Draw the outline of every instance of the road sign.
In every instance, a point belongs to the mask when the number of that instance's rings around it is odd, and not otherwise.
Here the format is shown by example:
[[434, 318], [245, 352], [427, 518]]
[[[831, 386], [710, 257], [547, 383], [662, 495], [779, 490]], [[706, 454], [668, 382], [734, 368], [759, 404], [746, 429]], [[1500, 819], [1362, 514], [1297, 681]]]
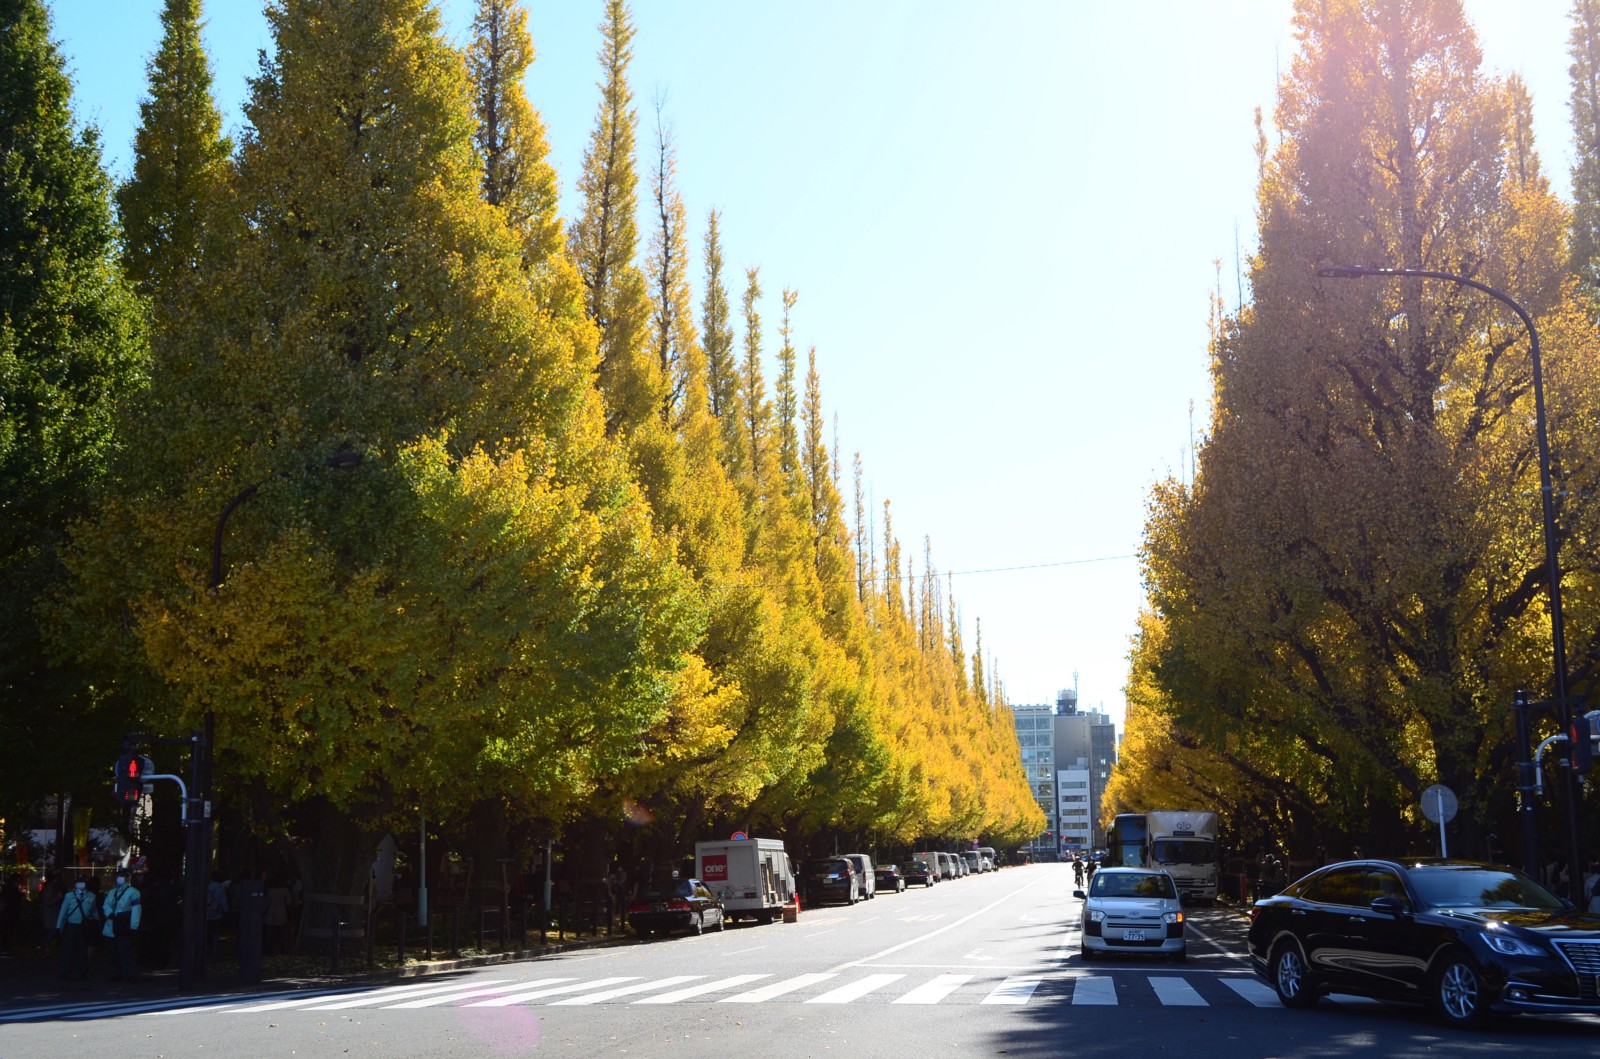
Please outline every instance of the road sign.
[[1452, 820], [1458, 812], [1458, 800], [1451, 789], [1441, 784], [1435, 784], [1427, 789], [1422, 795], [1421, 806], [1424, 815], [1430, 822], [1444, 824]]
[[1422, 795], [1421, 806], [1425, 817], [1431, 822], [1438, 823], [1440, 831], [1440, 857], [1448, 857], [1445, 824], [1454, 818], [1458, 809], [1458, 801], [1453, 791], [1441, 784], [1436, 784], [1429, 787]]

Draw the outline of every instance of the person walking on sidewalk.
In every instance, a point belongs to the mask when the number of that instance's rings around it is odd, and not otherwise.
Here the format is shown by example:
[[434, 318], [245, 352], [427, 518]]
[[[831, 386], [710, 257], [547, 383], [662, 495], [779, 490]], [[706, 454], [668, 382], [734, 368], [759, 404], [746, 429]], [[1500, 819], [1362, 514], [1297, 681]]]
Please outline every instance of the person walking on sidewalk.
[[60, 975], [62, 979], [82, 979], [86, 977], [88, 965], [88, 946], [90, 934], [100, 919], [95, 897], [87, 889], [85, 882], [81, 879], [76, 882], [72, 891], [63, 897], [55, 926], [60, 935], [62, 959]]
[[115, 887], [106, 894], [102, 911], [104, 920], [102, 934], [112, 940], [114, 967], [112, 978], [122, 980], [133, 980], [137, 974], [135, 961], [134, 934], [139, 929], [141, 920], [141, 896], [139, 890], [132, 886], [125, 872], [120, 872], [115, 878]]

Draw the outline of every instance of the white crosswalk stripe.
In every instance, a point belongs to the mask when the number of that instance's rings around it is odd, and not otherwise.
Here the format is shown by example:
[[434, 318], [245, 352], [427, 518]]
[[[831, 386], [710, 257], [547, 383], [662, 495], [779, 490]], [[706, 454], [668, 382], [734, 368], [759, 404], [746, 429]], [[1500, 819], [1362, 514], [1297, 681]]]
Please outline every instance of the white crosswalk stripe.
[[551, 1006], [564, 1005], [590, 1005], [623, 996], [636, 994], [700, 979], [702, 975], [680, 975], [658, 980], [631, 985], [557, 1001]]
[[501, 1007], [524, 1003], [528, 1001], [554, 995], [579, 992], [589, 989], [603, 987], [637, 980], [639, 976], [619, 976], [599, 979], [595, 981], [530, 990], [521, 990], [490, 999], [473, 1002], [463, 1006], [472, 1007]]
[[1072, 1002], [1073, 1006], [1092, 1005], [1114, 1005], [1118, 1003], [1115, 978], [1108, 976], [1080, 977], [1075, 980], [1073, 989]]
[[1151, 976], [1149, 982], [1163, 1006], [1209, 1006], [1207, 1001], [1184, 979], [1179, 977]]
[[1021, 1005], [1027, 1003], [1042, 981], [1040, 977], [1014, 976], [1006, 979], [992, 990], [980, 1003], [987, 1005]]
[[904, 974], [875, 974], [812, 998], [805, 1002], [819, 1004], [840, 1004], [849, 1003], [904, 977]]
[[707, 980], [703, 974], [663, 977], [617, 976], [586, 979], [555, 977], [525, 979], [477, 978], [447, 982], [419, 982], [369, 989], [324, 989], [287, 993], [262, 993], [46, 1005], [0, 1012], [0, 1024], [19, 1021], [87, 1020], [123, 1017], [224, 1016], [289, 1011], [414, 1010], [443, 1007], [504, 1007], [518, 1005], [582, 1006], [615, 1003], [662, 1005], [690, 1002], [747, 1004], [792, 1003], [831, 1005], [886, 1003], [923, 1006], [939, 1004], [1204, 1007], [1247, 1004], [1262, 1009], [1281, 1007], [1274, 991], [1251, 975], [1084, 973], [1074, 970], [1015, 975], [946, 972], [926, 977], [897, 973], [868, 973], [865, 967], [852, 973], [826, 972], [805, 973], [774, 980], [770, 973], [748, 973]]
[[1254, 978], [1223, 978], [1222, 984], [1256, 1007], [1273, 1007], [1282, 1005], [1274, 989]]
[[723, 999], [723, 1003], [759, 1003], [837, 976], [832, 973], [808, 973], [748, 992]]
[[632, 1002], [636, 1004], [665, 1004], [676, 1003], [709, 993], [722, 991], [770, 977], [770, 974], [745, 974], [719, 980], [701, 985], [641, 999]]
[[916, 988], [896, 999], [895, 1004], [937, 1004], [974, 977], [969, 974], [960, 974], [946, 973]]

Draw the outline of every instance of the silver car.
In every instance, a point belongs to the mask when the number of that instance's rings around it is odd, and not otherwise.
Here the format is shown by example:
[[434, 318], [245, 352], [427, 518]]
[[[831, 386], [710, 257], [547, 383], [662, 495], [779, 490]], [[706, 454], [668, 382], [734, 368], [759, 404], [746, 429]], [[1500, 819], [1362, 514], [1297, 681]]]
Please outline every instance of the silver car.
[[1164, 871], [1136, 868], [1109, 867], [1094, 872], [1086, 894], [1081, 888], [1072, 894], [1083, 901], [1081, 928], [1081, 955], [1086, 962], [1106, 953], [1121, 953], [1165, 956], [1177, 963], [1186, 959], [1185, 915], [1173, 879]]

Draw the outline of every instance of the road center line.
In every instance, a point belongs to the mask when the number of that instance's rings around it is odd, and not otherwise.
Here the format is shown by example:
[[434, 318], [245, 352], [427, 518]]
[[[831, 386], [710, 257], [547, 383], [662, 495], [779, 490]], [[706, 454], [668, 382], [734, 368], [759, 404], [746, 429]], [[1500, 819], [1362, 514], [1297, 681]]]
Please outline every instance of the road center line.
[[956, 921], [858, 960], [847, 962], [830, 969], [834, 973], [867, 964], [956, 928], [975, 918], [988, 912], [1041, 883], [1052, 880], [1046, 875], [1010, 893]]

